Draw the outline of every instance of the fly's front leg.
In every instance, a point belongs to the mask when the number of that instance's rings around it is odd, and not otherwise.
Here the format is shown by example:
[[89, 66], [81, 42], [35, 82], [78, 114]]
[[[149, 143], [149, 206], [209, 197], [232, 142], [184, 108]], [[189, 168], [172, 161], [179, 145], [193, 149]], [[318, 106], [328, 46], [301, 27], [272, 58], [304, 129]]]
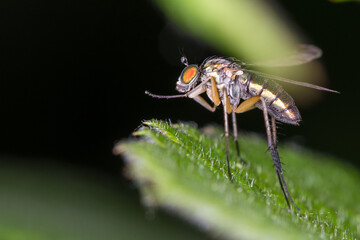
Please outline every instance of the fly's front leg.
[[[224, 88], [223, 92], [224, 92], [223, 96], [224, 114], [224, 122], [225, 142], [226, 152], [227, 170], [228, 176], [230, 181], [233, 182], [230, 168], [229, 155], [229, 149], [228, 144], [229, 134], [228, 115], [232, 110], [230, 106], [230, 101], [227, 94], [227, 92]], [[211, 84], [211, 98], [214, 103], [213, 107], [209, 104], [202, 98], [198, 95], [193, 97], [195, 101], [196, 101], [200, 104], [206, 108], [211, 111], [215, 111], [216, 107], [221, 104], [221, 101], [219, 95], [218, 89], [216, 85], [215, 79], [212, 77], [210, 78]], [[205, 90], [205, 85], [204, 87], [204, 92]]]
[[[214, 78], [209, 78], [208, 80], [204, 81], [190, 91], [184, 94], [176, 95], [161, 95], [153, 94], [145, 90], [145, 94], [155, 98], [169, 99], [178, 98], [189, 98], [193, 99], [197, 102], [202, 106], [210, 111], [214, 112], [215, 111], [217, 106], [221, 103]], [[200, 95], [206, 91], [206, 85], [210, 80], [211, 82], [211, 89], [212, 99], [214, 102], [214, 106], [212, 106], [200, 96]]]
[[274, 129], [275, 124], [275, 120], [276, 119], [272, 120], [273, 130], [273, 134], [272, 136], [268, 115], [267, 106], [265, 100], [261, 97], [260, 99], [262, 103], [263, 108], [263, 112], [267, 136], [268, 144], [273, 160], [275, 168], [279, 181], [281, 188], [289, 209], [291, 208], [289, 201], [289, 200], [296, 209], [299, 210], [299, 209], [294, 202], [289, 192], [288, 191], [285, 179], [284, 179], [282, 167], [279, 155], [277, 149], [276, 144], [274, 140], [276, 140], [276, 133]]
[[[187, 96], [188, 97], [193, 99], [202, 106], [208, 110], [212, 112], [213, 112], [217, 109], [215, 108], [219, 105], [214, 104], [214, 106], [212, 106], [204, 99], [200, 96], [200, 95], [206, 91], [206, 87], [205, 84], [209, 81], [205, 81], [202, 83], [197, 87], [192, 90], [186, 94]], [[212, 83], [213, 85], [213, 80]], [[216, 95], [218, 96], [218, 94]], [[220, 98], [216, 98], [218, 99]], [[216, 90], [217, 92], [217, 89]], [[220, 103], [220, 100], [219, 101]]]
[[204, 99], [200, 96], [197, 96], [193, 97], [194, 100], [202, 106], [208, 110], [212, 112], [214, 112], [216, 109], [216, 105], [212, 106]]
[[[213, 103], [214, 101], [215, 106], [219, 106], [221, 103], [219, 96], [218, 90], [217, 87], [214, 77], [211, 77], [211, 96]], [[228, 99], [224, 101], [226, 102], [230, 100], [228, 100]], [[225, 90], [224, 92], [226, 92]]]

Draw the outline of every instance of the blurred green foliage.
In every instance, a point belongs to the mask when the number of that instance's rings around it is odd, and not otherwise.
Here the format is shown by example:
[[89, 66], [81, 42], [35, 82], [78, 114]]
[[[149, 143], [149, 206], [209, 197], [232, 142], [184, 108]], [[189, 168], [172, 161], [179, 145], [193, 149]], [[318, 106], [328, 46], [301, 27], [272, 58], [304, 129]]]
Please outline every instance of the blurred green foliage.
[[296, 212], [288, 210], [277, 179], [270, 155], [267, 151], [267, 143], [256, 135], [241, 135], [240, 144], [243, 156], [248, 163], [245, 167], [237, 162], [235, 146], [231, 143], [230, 154], [234, 185], [229, 182], [226, 172], [224, 141], [221, 128], [209, 127], [204, 128], [205, 135], [192, 125], [184, 124], [170, 124], [160, 121], [153, 120], [144, 122], [145, 126], [134, 133], [141, 139], [125, 141], [116, 146], [115, 151], [122, 154], [127, 159], [129, 175], [138, 185], [142, 193], [143, 201], [149, 206], [159, 206], [173, 211], [201, 227], [216, 237], [235, 239], [358, 239], [360, 222], [360, 196], [358, 185], [360, 181], [359, 171], [329, 156], [315, 153], [297, 146], [280, 146], [279, 150], [285, 169], [285, 177], [291, 194], [301, 210]]
[[129, 190], [129, 184], [121, 183], [119, 178], [107, 176], [98, 172], [78, 168], [73, 166], [59, 165], [48, 159], [44, 162], [33, 161], [1, 155], [0, 159], [5, 160], [0, 162], [0, 240], [95, 240], [104, 239], [108, 240], [129, 239], [140, 240], [149, 239], [149, 235], [156, 239], [204, 239], [203, 234], [177, 219], [160, 212], [155, 215], [153, 211], [142, 208], [137, 192]]
[[213, 0], [199, 0], [195, 1], [187, 0], [174, 0], [170, 1], [164, 0], [157, 0], [158, 5], [168, 17], [180, 26], [195, 36], [198, 36], [218, 49], [229, 55], [239, 58], [246, 56], [246, 60], [255, 61], [261, 59], [265, 59], [290, 52], [297, 42], [295, 35], [276, 14], [264, 1], [255, 0], [251, 1], [225, 0], [221, 1]]

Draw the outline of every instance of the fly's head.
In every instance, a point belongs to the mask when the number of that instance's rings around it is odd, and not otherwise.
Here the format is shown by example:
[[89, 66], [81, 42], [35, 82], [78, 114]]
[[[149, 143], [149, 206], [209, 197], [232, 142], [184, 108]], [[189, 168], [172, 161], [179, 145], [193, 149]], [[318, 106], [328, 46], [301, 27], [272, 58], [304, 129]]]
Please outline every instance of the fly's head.
[[182, 55], [181, 60], [181, 61], [185, 66], [185, 67], [180, 76], [177, 82], [176, 89], [178, 91], [182, 93], [188, 92], [189, 91], [194, 88], [196, 84], [197, 84], [199, 79], [200, 73], [199, 67], [196, 65], [189, 65], [186, 57]]

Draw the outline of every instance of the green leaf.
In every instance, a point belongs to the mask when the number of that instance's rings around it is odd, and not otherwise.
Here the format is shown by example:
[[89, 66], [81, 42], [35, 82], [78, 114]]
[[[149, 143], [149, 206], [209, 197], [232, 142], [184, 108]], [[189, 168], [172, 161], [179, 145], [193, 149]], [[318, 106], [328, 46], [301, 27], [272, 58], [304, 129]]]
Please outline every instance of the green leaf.
[[141, 138], [121, 142], [114, 148], [115, 152], [124, 156], [128, 164], [128, 174], [137, 184], [142, 194], [143, 202], [149, 206], [158, 206], [172, 211], [194, 223], [214, 236], [236, 239], [358, 239], [360, 227], [360, 197], [359, 190], [360, 174], [357, 170], [330, 156], [315, 153], [297, 146], [279, 146], [280, 155], [284, 164], [286, 178], [289, 190], [300, 210], [299, 212], [289, 211], [281, 191], [265, 141], [257, 135], [241, 135], [240, 143], [242, 155], [247, 162], [246, 166], [238, 163], [234, 144], [230, 144], [231, 167], [234, 183], [231, 184], [226, 173], [226, 165], [224, 143], [221, 129], [216, 127], [207, 127], [200, 131], [194, 126], [187, 124], [170, 124], [160, 121], [152, 120], [144, 122], [144, 126], [134, 133]]

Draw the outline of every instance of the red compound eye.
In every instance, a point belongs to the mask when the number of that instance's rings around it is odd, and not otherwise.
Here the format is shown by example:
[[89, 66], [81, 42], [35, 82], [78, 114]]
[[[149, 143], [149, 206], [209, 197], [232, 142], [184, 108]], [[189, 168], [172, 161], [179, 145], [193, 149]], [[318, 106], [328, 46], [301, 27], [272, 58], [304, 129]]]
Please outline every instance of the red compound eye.
[[188, 67], [184, 69], [182, 74], [182, 78], [181, 78], [184, 83], [188, 83], [197, 76], [198, 70], [196, 66], [188, 66]]

